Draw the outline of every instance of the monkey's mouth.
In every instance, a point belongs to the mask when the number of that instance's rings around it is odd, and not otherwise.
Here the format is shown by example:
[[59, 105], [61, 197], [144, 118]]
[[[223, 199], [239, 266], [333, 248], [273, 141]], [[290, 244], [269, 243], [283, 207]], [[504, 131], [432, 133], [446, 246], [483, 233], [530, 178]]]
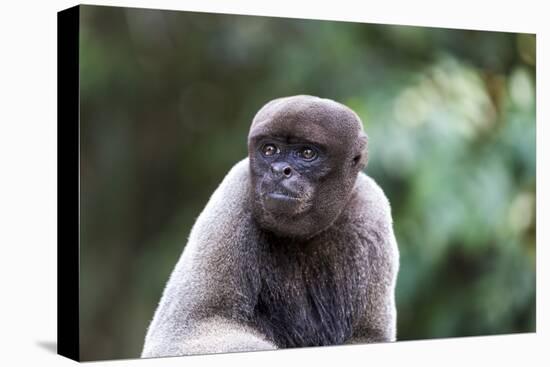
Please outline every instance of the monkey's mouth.
[[296, 196], [286, 192], [271, 192], [266, 195], [266, 198], [270, 200], [281, 201], [299, 201], [299, 197]]
[[263, 200], [264, 207], [268, 212], [279, 215], [285, 215], [294, 214], [298, 210], [301, 205], [302, 200], [296, 194], [281, 190], [277, 190], [275, 191], [269, 192], [264, 195]]

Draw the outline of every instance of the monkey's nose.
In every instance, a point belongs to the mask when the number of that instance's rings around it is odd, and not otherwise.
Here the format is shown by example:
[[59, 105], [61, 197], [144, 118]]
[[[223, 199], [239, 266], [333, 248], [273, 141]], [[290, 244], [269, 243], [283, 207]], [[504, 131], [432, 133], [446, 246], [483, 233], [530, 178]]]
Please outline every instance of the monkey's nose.
[[283, 173], [285, 177], [290, 177], [292, 175], [292, 171], [290, 167], [286, 167], [283, 169]]
[[271, 171], [275, 174], [284, 176], [285, 178], [289, 178], [292, 176], [293, 172], [292, 168], [287, 163], [283, 162], [276, 162], [272, 164], [271, 165]]

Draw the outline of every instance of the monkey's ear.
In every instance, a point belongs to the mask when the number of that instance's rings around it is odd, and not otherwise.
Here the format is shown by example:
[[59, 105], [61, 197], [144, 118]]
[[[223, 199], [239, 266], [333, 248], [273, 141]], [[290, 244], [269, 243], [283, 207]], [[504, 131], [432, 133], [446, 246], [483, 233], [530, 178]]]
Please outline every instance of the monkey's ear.
[[367, 133], [361, 132], [357, 140], [357, 146], [356, 153], [353, 159], [353, 165], [358, 166], [360, 170], [367, 166], [368, 158], [368, 151], [367, 147], [368, 143], [368, 138]]

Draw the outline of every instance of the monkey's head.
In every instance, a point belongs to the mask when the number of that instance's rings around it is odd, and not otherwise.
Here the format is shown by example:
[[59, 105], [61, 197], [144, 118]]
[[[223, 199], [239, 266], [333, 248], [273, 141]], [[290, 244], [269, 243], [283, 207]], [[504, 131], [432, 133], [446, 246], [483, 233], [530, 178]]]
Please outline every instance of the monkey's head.
[[276, 99], [263, 106], [253, 119], [248, 138], [248, 148], [252, 188], [251, 198], [254, 218], [262, 228], [282, 237], [309, 238], [329, 227], [338, 217], [349, 200], [359, 171], [365, 166], [367, 138], [359, 118], [352, 110], [341, 104], [331, 100], [310, 96], [301, 95]]

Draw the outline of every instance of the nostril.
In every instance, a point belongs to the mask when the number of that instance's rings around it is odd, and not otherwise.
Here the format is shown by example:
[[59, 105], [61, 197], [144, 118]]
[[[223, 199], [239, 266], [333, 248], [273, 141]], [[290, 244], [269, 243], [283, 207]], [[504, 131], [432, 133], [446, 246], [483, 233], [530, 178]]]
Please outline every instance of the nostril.
[[292, 172], [291, 168], [290, 167], [286, 167], [283, 169], [283, 173], [286, 177], [290, 177]]

